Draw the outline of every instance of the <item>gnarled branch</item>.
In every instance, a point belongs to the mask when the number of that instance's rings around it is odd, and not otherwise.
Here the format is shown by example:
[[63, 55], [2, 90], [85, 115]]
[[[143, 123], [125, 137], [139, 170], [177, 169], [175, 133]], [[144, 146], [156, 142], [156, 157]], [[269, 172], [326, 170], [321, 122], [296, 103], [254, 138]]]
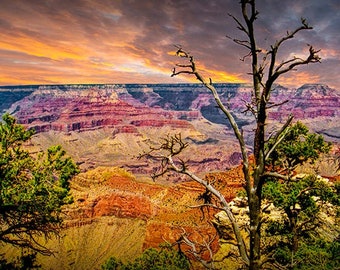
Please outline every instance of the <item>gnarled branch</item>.
[[152, 158], [161, 159], [163, 163], [161, 165], [160, 172], [153, 177], [158, 177], [168, 172], [172, 171], [189, 176], [193, 180], [200, 184], [208, 190], [216, 199], [221, 205], [220, 207], [227, 215], [233, 229], [237, 243], [240, 255], [243, 261], [247, 264], [249, 263], [249, 260], [245, 243], [243, 238], [241, 234], [241, 231], [233, 214], [230, 208], [228, 203], [222, 193], [213, 186], [210, 182], [203, 179], [199, 177], [189, 170], [185, 163], [186, 162], [178, 162], [178, 156], [184, 149], [187, 145], [187, 143], [183, 141], [180, 135], [171, 136], [169, 135], [163, 139], [161, 145], [158, 147], [153, 147], [148, 153], [144, 153], [139, 157]]

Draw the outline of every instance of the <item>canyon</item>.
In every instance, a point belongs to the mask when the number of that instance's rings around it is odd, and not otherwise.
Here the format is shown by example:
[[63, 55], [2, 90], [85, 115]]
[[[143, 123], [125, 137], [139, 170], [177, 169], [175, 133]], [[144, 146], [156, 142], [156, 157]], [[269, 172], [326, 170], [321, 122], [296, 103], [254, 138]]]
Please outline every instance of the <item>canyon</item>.
[[[189, 151], [183, 155], [195, 172], [227, 169], [238, 164], [240, 160], [238, 145], [224, 115], [216, 108], [215, 102], [210, 92], [199, 84], [113, 84], [93, 85], [54, 85], [18, 87], [14, 86], [0, 87], [0, 99], [3, 112], [8, 111], [16, 117], [19, 123], [37, 131], [33, 141], [36, 152], [53, 144], [61, 144], [67, 151], [81, 166], [84, 170], [98, 166], [116, 166], [123, 167], [137, 174], [150, 174], [154, 167], [136, 158], [139, 154], [160, 142], [161, 138], [170, 134], [180, 134], [190, 144]], [[271, 107], [269, 117], [268, 134], [283, 124], [291, 113], [296, 121], [302, 121], [313, 131], [322, 135], [328, 140], [338, 143], [340, 139], [339, 105], [340, 101], [340, 92], [325, 85], [315, 85], [311, 84], [292, 89], [277, 85], [271, 95]], [[246, 84], [217, 84], [216, 87], [223, 101], [232, 111], [245, 136], [246, 142], [251, 150], [254, 119], [251, 110], [245, 111], [246, 105], [251, 104], [250, 86]]]
[[[213, 182], [230, 202], [242, 187], [241, 156], [232, 131], [225, 118], [216, 107], [213, 97], [201, 84], [105, 84], [99, 85], [52, 85], [30, 86], [0, 86], [0, 113], [8, 112], [16, 117], [18, 123], [36, 131], [31, 141], [26, 147], [36, 153], [59, 143], [79, 165], [81, 172], [71, 183], [71, 191], [75, 202], [64, 209], [65, 221], [60, 239], [49, 240], [46, 245], [58, 252], [52, 257], [39, 256], [39, 262], [47, 269], [99, 269], [101, 264], [112, 255], [126, 261], [135, 257], [148, 247], [156, 247], [164, 241], [175, 242], [184, 228], [198, 241], [203, 234], [214, 234], [213, 228], [208, 223], [216, 212], [204, 212], [191, 206], [199, 204], [198, 197], [205, 190], [188, 178], [174, 174], [164, 176], [154, 181], [149, 177], [160, 166], [156, 160], [138, 159], [139, 155], [158, 145], [165, 136], [179, 134], [189, 145], [183, 152], [181, 157], [193, 172]], [[294, 121], [302, 121], [311, 130], [322, 135], [337, 146], [340, 142], [340, 92], [325, 85], [310, 85], [292, 89], [277, 85], [272, 93], [269, 115], [268, 134], [283, 125], [290, 114], [294, 115]], [[251, 110], [246, 111], [246, 106], [251, 104], [250, 86], [245, 84], [216, 84], [222, 100], [231, 110], [242, 130], [250, 151], [254, 122]], [[218, 242], [214, 241], [213, 248], [217, 248]], [[325, 172], [329, 173], [329, 167], [325, 166]], [[8, 254], [14, 251], [8, 247]]]

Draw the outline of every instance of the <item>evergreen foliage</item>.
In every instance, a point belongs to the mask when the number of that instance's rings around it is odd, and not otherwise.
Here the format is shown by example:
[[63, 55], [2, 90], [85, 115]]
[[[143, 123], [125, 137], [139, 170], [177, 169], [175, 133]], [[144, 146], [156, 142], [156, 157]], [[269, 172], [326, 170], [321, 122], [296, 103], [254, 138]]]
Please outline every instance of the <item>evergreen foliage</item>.
[[[279, 168], [280, 170], [285, 169], [287, 174], [296, 168], [296, 167], [305, 163], [306, 162], [314, 163], [318, 159], [320, 155], [324, 153], [328, 153], [331, 147], [331, 143], [325, 142], [323, 136], [314, 133], [310, 133], [308, 128], [300, 122], [298, 122], [287, 129], [287, 132], [271, 154], [267, 162], [269, 164], [271, 164], [273, 169]], [[272, 148], [275, 143], [275, 139], [272, 139], [268, 142], [267, 147], [268, 149]]]
[[0, 259], [0, 270], [19, 270], [36, 269], [40, 269], [42, 265], [38, 265], [36, 262], [36, 253], [25, 253], [18, 257], [17, 256], [16, 260], [9, 262], [3, 259]]
[[41, 236], [49, 237], [57, 233], [62, 221], [61, 214], [61, 210], [62, 206], [73, 201], [69, 194], [69, 181], [78, 171], [77, 167], [70, 157], [67, 157], [65, 151], [59, 146], [50, 147], [47, 151], [43, 153], [33, 154], [26, 150], [24, 145], [27, 144], [34, 133], [32, 130], [27, 130], [21, 125], [17, 124], [15, 119], [8, 114], [4, 114], [0, 126], [0, 237], [0, 243], [8, 243], [18, 247], [27, 248], [43, 254], [51, 254], [51, 251], [45, 248], [37, 239]]
[[[310, 133], [304, 125], [297, 123], [288, 129], [287, 134], [274, 151], [270, 161], [272, 168], [276, 171], [280, 170], [285, 172], [285, 177], [279, 178], [269, 178], [263, 186], [263, 198], [272, 204], [282, 212], [279, 219], [272, 220], [265, 225], [266, 235], [269, 240], [265, 248], [268, 254], [272, 254], [277, 264], [289, 269], [315, 269], [319, 267], [323, 269], [331, 269], [339, 259], [334, 259], [340, 251], [338, 235], [339, 229], [336, 225], [340, 203], [340, 197], [337, 189], [338, 183], [333, 184], [320, 177], [313, 175], [306, 175], [301, 178], [293, 176], [293, 169], [307, 161], [313, 163], [321, 154], [330, 152], [330, 144], [326, 143], [322, 136]], [[326, 234], [334, 234], [330, 237]], [[335, 223], [328, 220], [335, 220]]]
[[164, 246], [159, 249], [151, 248], [146, 250], [137, 258], [133, 261], [129, 262], [125, 264], [113, 257], [110, 258], [106, 263], [102, 265], [101, 269], [104, 270], [183, 270], [190, 269], [189, 261], [184, 254], [175, 250], [169, 246]]

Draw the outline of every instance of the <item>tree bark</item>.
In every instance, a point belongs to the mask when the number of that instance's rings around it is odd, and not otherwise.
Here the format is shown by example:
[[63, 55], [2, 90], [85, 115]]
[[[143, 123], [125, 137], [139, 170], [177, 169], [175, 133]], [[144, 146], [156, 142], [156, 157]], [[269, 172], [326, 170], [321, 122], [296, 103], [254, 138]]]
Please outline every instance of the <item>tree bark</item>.
[[[269, 149], [266, 149], [265, 127], [267, 116], [267, 109], [271, 108], [270, 102], [270, 93], [275, 82], [281, 75], [293, 70], [298, 66], [321, 61], [317, 53], [320, 52], [309, 45], [309, 56], [304, 59], [296, 57], [286, 60], [280, 63], [277, 62], [277, 54], [281, 45], [288, 40], [293, 38], [295, 34], [303, 30], [307, 30], [311, 29], [303, 18], [301, 21], [302, 25], [293, 31], [287, 31], [287, 34], [270, 47], [270, 51], [263, 51], [257, 46], [255, 36], [254, 23], [257, 18], [258, 13], [256, 9], [255, 0], [240, 0], [243, 22], [234, 16], [230, 15], [236, 23], [238, 29], [246, 35], [247, 39], [233, 39], [234, 42], [250, 51], [244, 58], [251, 57], [251, 73], [253, 86], [252, 99], [247, 109], [253, 113], [256, 121], [256, 128], [254, 136], [253, 148], [253, 154], [254, 160], [253, 164], [249, 161], [247, 149], [242, 132], [228, 107], [223, 104], [213, 84], [211, 79], [207, 80], [197, 71], [195, 62], [193, 56], [178, 47], [177, 56], [188, 59], [190, 64], [177, 64], [171, 76], [175, 76], [181, 74], [190, 74], [195, 76], [205, 87], [211, 91], [215, 99], [217, 105], [225, 115], [231, 125], [240, 146], [242, 157], [245, 186], [248, 198], [249, 214], [250, 219], [249, 244], [249, 255], [245, 248], [246, 246], [238, 240], [240, 255], [246, 266], [251, 270], [256, 270], [261, 269], [263, 260], [261, 258], [261, 228], [262, 210], [261, 212], [262, 188], [266, 177], [273, 177], [285, 180], [285, 176], [278, 173], [274, 173], [265, 169], [266, 162], [275, 148], [284, 137], [288, 126], [292, 120], [292, 116], [290, 116], [285, 125], [277, 132], [275, 144]], [[293, 250], [298, 247], [297, 231], [294, 235], [296, 239]], [[239, 231], [234, 229], [236, 237]], [[267, 77], [266, 81], [263, 79], [265, 74]], [[218, 192], [214, 195], [219, 198]], [[180, 67], [180, 72], [175, 69]], [[275, 104], [276, 107], [281, 104]], [[235, 221], [231, 218], [232, 223]]]
[[260, 261], [261, 257], [260, 250], [260, 236], [261, 238], [260, 231], [260, 205], [261, 201], [258, 195], [255, 191], [249, 198], [250, 223], [250, 248], [249, 265], [249, 269], [252, 270], [256, 270], [260, 269]]

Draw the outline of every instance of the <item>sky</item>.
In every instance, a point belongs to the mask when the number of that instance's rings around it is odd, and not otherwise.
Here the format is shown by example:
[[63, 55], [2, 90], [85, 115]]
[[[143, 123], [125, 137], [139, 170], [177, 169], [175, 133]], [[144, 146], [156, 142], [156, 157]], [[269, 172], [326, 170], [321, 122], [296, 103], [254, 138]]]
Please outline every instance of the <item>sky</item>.
[[[246, 38], [237, 28], [235, 23], [229, 14], [241, 19], [239, 0], [0, 0], [0, 85], [104, 83], [165, 83], [196, 82], [192, 76], [178, 76], [171, 78], [172, 69], [179, 60], [174, 54], [176, 45], [180, 45], [195, 57], [198, 69], [204, 76], [212, 78], [212, 82], [239, 83], [250, 83], [250, 58], [240, 61], [248, 53], [244, 48], [234, 43], [229, 37], [241, 39]], [[314, 29], [298, 33], [294, 39], [285, 42], [279, 55], [279, 61], [308, 54], [308, 43], [320, 51], [321, 63], [303, 66], [281, 78], [279, 83], [288, 87], [298, 87], [307, 83], [321, 83], [340, 90], [340, 0], [257, 0], [258, 18], [255, 25], [258, 46], [262, 49], [266, 50], [289, 31], [299, 27], [301, 17], [305, 18]]]

